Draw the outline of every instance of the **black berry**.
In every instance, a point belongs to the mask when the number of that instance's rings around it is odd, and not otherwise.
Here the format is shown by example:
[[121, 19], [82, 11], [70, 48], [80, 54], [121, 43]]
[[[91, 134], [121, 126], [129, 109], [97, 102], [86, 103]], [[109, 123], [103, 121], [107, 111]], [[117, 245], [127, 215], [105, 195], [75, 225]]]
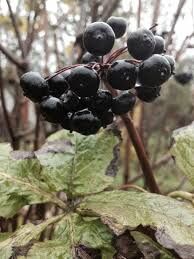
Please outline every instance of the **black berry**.
[[168, 61], [170, 65], [171, 69], [171, 74], [174, 74], [175, 68], [175, 60], [173, 56], [168, 55], [164, 55], [164, 56]]
[[136, 102], [136, 97], [133, 93], [127, 92], [128, 93], [123, 93], [120, 95], [114, 98], [113, 97], [112, 111], [114, 114], [119, 115], [126, 113], [133, 109], [134, 106]]
[[154, 87], [162, 84], [166, 81], [168, 80], [171, 75], [171, 69], [170, 65], [168, 61], [164, 56], [156, 54], [155, 54], [146, 60], [140, 65], [138, 74], [138, 78], [141, 85], [146, 85], [151, 87], [153, 86]]
[[60, 122], [61, 127], [67, 130], [71, 130], [71, 123], [70, 116], [72, 115], [64, 114], [62, 117], [61, 115]]
[[155, 35], [154, 38], [156, 43], [155, 46], [153, 53], [154, 54], [161, 54], [165, 52], [165, 42], [163, 38], [161, 36]]
[[55, 97], [60, 97], [63, 93], [67, 91], [68, 87], [69, 87], [67, 82], [61, 74], [60, 74], [48, 80], [49, 91], [50, 95], [54, 96]]
[[127, 24], [126, 20], [124, 18], [120, 17], [111, 16], [107, 21], [107, 24], [109, 24], [113, 30], [115, 34], [115, 37], [118, 38], [122, 37], [125, 33], [126, 32]]
[[104, 112], [110, 109], [112, 105], [112, 96], [110, 92], [105, 90], [98, 90], [95, 96], [90, 98], [90, 100], [88, 102], [88, 107], [91, 111], [96, 112]]
[[43, 79], [39, 73], [35, 72], [28, 72], [24, 74], [23, 74], [21, 78], [20, 79], [20, 84], [23, 90], [25, 96], [35, 102], [39, 102], [43, 99], [42, 98], [48, 95], [48, 86], [45, 80]]
[[66, 70], [59, 75], [63, 76], [63, 77], [67, 82], [68, 80], [68, 78], [71, 72], [71, 69], [67, 69], [69, 70]]
[[100, 114], [98, 114], [98, 118], [99, 117], [101, 121], [102, 127], [104, 127], [104, 128], [108, 126], [106, 125], [109, 125], [113, 122], [114, 118], [114, 113], [113, 115], [112, 111], [108, 110], [110, 111], [106, 111]]
[[184, 85], [190, 82], [193, 78], [193, 74], [188, 72], [181, 72], [183, 73], [179, 73], [175, 74], [175, 75], [174, 77], [177, 82], [183, 85]]
[[98, 62], [99, 64], [100, 60], [100, 57], [96, 56], [93, 55], [87, 52], [83, 55], [82, 59], [82, 63], [85, 64], [93, 62]]
[[134, 87], [136, 82], [137, 76], [137, 70], [135, 65], [126, 60], [117, 60], [111, 65], [107, 72], [107, 80], [109, 84], [110, 84], [112, 88], [122, 90], [127, 90]]
[[135, 88], [136, 90], [137, 96], [141, 101], [148, 102], [153, 102], [156, 98], [160, 96], [160, 92], [161, 88], [160, 86], [152, 87], [143, 86], [139, 86]]
[[127, 43], [128, 50], [132, 57], [139, 60], [144, 60], [150, 57], [153, 53], [155, 46], [155, 39], [153, 33], [150, 31], [152, 30], [142, 29], [138, 29], [137, 31], [130, 33], [128, 38]]
[[79, 98], [76, 94], [69, 90], [67, 93], [63, 94], [60, 98], [62, 100], [64, 109], [67, 112], [73, 112], [78, 110], [80, 106], [80, 102]]
[[49, 97], [43, 100], [40, 104], [40, 109], [41, 113], [45, 119], [46, 120], [53, 123], [57, 123], [60, 122], [64, 115], [63, 105], [62, 101], [55, 97], [53, 97], [49, 96]]
[[87, 27], [84, 33], [83, 38], [84, 45], [87, 51], [92, 54], [96, 56], [102, 56], [108, 53], [109, 53], [113, 46], [114, 45], [115, 37], [114, 31], [112, 29], [109, 25], [103, 22], [94, 22], [87, 26]]
[[100, 80], [98, 75], [96, 71], [91, 68], [83, 66], [79, 66], [79, 67], [74, 68], [68, 78], [68, 82], [70, 86], [70, 89], [79, 96], [81, 97], [85, 97], [94, 96], [96, 93], [99, 87]]
[[75, 113], [72, 119], [72, 130], [73, 130], [80, 133], [84, 135], [96, 134], [100, 128], [101, 127], [101, 123], [99, 118], [96, 116], [90, 111], [86, 109]]

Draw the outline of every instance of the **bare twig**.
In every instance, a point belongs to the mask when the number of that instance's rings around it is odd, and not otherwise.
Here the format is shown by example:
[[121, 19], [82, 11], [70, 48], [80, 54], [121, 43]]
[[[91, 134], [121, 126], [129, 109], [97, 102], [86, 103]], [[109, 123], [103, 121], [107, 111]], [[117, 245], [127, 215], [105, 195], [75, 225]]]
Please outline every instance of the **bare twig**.
[[139, 0], [138, 3], [137, 17], [137, 28], [139, 28], [140, 27], [141, 17], [142, 3], [142, 2], [143, 1]]
[[26, 47], [25, 50], [25, 55], [27, 56], [29, 53], [31, 49], [33, 41], [34, 41], [35, 33], [35, 26], [36, 20], [40, 11], [38, 4], [35, 9], [35, 11], [32, 23], [30, 25], [30, 21], [28, 21], [29, 25], [28, 23], [28, 30], [25, 42]]
[[113, 1], [107, 0], [109, 1], [105, 1], [107, 2], [105, 3], [103, 12], [101, 18], [102, 21], [106, 21], [112, 14], [117, 7], [120, 2], [120, 0], [111, 0]]
[[[158, 186], [155, 180], [153, 172], [150, 164], [145, 151], [142, 141], [135, 127], [129, 114], [124, 114], [126, 115], [121, 115], [121, 119], [122, 119], [130, 137], [140, 163], [143, 174], [144, 180], [145, 178], [145, 183], [149, 190], [154, 193], [160, 193], [159, 187]], [[110, 90], [113, 96], [117, 96], [117, 91], [111, 88], [105, 80], [104, 82], [108, 90], [109, 89]]]
[[157, 159], [156, 163], [154, 163], [152, 167], [153, 169], [157, 169], [163, 165], [169, 162], [170, 158], [171, 160], [172, 158], [171, 154], [168, 153], [162, 157], [158, 160]]
[[124, 190], [132, 188], [133, 189], [143, 192], [147, 193], [147, 191], [139, 186], [130, 184], [125, 184], [121, 186], [117, 189], [122, 190]]
[[158, 186], [155, 180], [150, 163], [149, 163], [144, 147], [140, 137], [137, 131], [134, 126], [132, 121], [129, 115], [122, 115], [121, 117], [128, 131], [128, 133], [130, 137], [137, 154], [142, 170], [144, 177], [146, 185], [152, 193], [160, 193], [159, 187]]
[[57, 68], [59, 69], [61, 64], [60, 63], [60, 56], [58, 47], [57, 38], [56, 32], [55, 29], [53, 33], [54, 43], [54, 49], [56, 58]]
[[14, 134], [14, 133], [10, 120], [8, 112], [6, 106], [5, 98], [4, 93], [3, 83], [2, 70], [0, 65], [0, 88], [1, 100], [3, 112], [4, 117], [6, 124], [10, 139], [11, 139], [11, 144], [14, 150], [15, 149], [17, 148], [16, 141]]
[[6, 0], [10, 14], [10, 16], [14, 29], [18, 42], [19, 47], [21, 51], [23, 59], [25, 57], [23, 44], [20, 33], [18, 27], [15, 17], [15, 16], [13, 12], [11, 7], [10, 2], [9, 0]]
[[35, 131], [34, 135], [35, 133], [34, 144], [34, 150], [37, 150], [39, 147], [39, 142], [40, 126], [40, 112], [38, 106], [35, 107], [36, 111], [36, 122]]
[[13, 55], [14, 54], [10, 52], [6, 49], [8, 48], [5, 48], [0, 42], [0, 50], [7, 58], [9, 60], [19, 68], [22, 70], [24, 70], [25, 65], [26, 65], [24, 61], [20, 60]]
[[130, 159], [130, 154], [131, 146], [130, 139], [127, 133], [127, 136], [125, 137], [127, 137], [125, 145], [125, 153], [124, 164], [124, 168], [123, 183], [125, 184], [129, 182], [130, 176], [130, 167], [129, 163]]
[[160, 14], [160, 8], [161, 0], [157, 0], [156, 2], [155, 0], [154, 10], [153, 11], [153, 15], [152, 24], [158, 23], [157, 22], [158, 18]]
[[192, 35], [186, 36], [181, 45], [179, 49], [176, 53], [175, 59], [177, 62], [180, 58], [180, 57], [188, 46], [188, 42], [194, 35], [194, 33], [190, 34]]
[[165, 45], [166, 49], [168, 49], [168, 48], [171, 43], [172, 38], [176, 24], [180, 15], [182, 9], [186, 1], [187, 0], [179, 0], [179, 2], [176, 12], [174, 16], [174, 18], [172, 22], [171, 29], [170, 31]]

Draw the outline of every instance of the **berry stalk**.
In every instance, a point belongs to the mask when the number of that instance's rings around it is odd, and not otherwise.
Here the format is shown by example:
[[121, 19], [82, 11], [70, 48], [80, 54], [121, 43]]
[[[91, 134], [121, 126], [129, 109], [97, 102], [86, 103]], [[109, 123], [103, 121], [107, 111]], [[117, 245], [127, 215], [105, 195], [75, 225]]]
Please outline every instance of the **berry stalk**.
[[[139, 160], [145, 181], [146, 185], [150, 191], [150, 192], [160, 194], [160, 190], [156, 182], [152, 169], [147, 156], [145, 150], [143, 143], [139, 134], [135, 127], [131, 118], [129, 114], [122, 114], [124, 115], [120, 115], [120, 116], [123, 121], [126, 128], [131, 139], [131, 141], [134, 147]], [[113, 96], [117, 96], [118, 95], [116, 90], [111, 88], [108, 84], [108, 83], [104, 81], [104, 83], [109, 91], [111, 92]]]
[[121, 117], [124, 123], [132, 142], [139, 160], [142, 170], [146, 185], [149, 189], [151, 192], [160, 194], [160, 192], [159, 188], [156, 182], [152, 169], [146, 154], [142, 141], [135, 127], [129, 114], [124, 114], [126, 115], [121, 115]]

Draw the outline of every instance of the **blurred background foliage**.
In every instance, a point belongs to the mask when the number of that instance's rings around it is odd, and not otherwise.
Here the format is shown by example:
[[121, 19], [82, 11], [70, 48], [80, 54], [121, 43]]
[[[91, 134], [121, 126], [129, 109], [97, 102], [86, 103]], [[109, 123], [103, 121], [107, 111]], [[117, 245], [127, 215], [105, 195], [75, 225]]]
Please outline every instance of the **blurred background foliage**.
[[[165, 37], [167, 53], [173, 55], [177, 61], [176, 73], [193, 73], [194, 42], [193, 38], [194, 28], [194, 5], [192, 0], [76, 0], [11, 0], [0, 0], [0, 93], [1, 97], [0, 114], [0, 142], [10, 141], [14, 149], [36, 150], [43, 143], [48, 135], [60, 129], [59, 126], [44, 122], [40, 116], [38, 109], [22, 95], [19, 84], [19, 76], [29, 70], [38, 71], [45, 76], [68, 64], [79, 63], [84, 52], [81, 35], [88, 23], [96, 21], [106, 21], [111, 15], [124, 17], [128, 23], [128, 33], [139, 27], [150, 28], [153, 24], [159, 23], [154, 32]], [[141, 135], [156, 178], [164, 193], [178, 189], [193, 190], [182, 174], [175, 166], [173, 160], [169, 154], [169, 149], [171, 145], [171, 136], [174, 129], [187, 125], [193, 120], [193, 79], [183, 86], [172, 77], [162, 88], [161, 97], [151, 104], [138, 102], [132, 115], [135, 124]], [[117, 123], [122, 132], [123, 142], [121, 153], [120, 172], [115, 184], [139, 184], [144, 186], [140, 166], [128, 135], [119, 118], [117, 118]], [[115, 43], [115, 49], [126, 45], [127, 34]], [[129, 58], [128, 54], [123, 58]]]

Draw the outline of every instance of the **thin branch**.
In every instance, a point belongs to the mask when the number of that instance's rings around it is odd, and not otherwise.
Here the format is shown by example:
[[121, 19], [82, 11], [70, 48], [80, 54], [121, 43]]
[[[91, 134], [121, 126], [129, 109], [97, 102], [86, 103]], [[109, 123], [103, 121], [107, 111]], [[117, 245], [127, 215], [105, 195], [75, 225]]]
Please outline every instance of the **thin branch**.
[[58, 42], [57, 37], [55, 29], [53, 33], [54, 43], [54, 49], [56, 60], [58, 70], [59, 69], [61, 64], [60, 63], [60, 57], [58, 45], [57, 40]]
[[9, 60], [19, 68], [22, 70], [24, 70], [25, 64], [22, 60], [20, 60], [16, 57], [11, 52], [6, 49], [8, 48], [5, 48], [0, 42], [0, 50], [7, 58]]
[[17, 148], [16, 144], [16, 140], [14, 134], [14, 133], [10, 120], [8, 112], [6, 107], [6, 103], [4, 93], [3, 81], [2, 72], [1, 65], [0, 68], [0, 88], [1, 100], [3, 112], [4, 117], [6, 124], [10, 139], [11, 139], [11, 144], [14, 150], [15, 149]]
[[139, 28], [140, 27], [141, 17], [142, 4], [141, 0], [139, 0], [138, 3], [137, 17], [137, 28]]
[[156, 163], [153, 164], [152, 169], [157, 169], [163, 165], [169, 162], [172, 158], [171, 153], [170, 155], [169, 153], [165, 155], [158, 160], [157, 159]]
[[126, 137], [127, 139], [126, 138], [125, 148], [124, 167], [123, 182], [125, 184], [127, 184], [129, 182], [130, 176], [130, 166], [129, 162], [130, 162], [131, 145], [129, 136], [128, 133]]
[[161, 0], [157, 0], [156, 2], [155, 0], [154, 10], [153, 11], [153, 15], [152, 24], [158, 23], [157, 22], [158, 18], [160, 14], [160, 10]]
[[120, 1], [121, 0], [111, 0], [113, 1], [108, 0], [106, 4], [105, 3], [101, 19], [102, 21], [106, 21], [112, 14], [117, 7]]
[[12, 24], [14, 28], [15, 33], [17, 38], [19, 47], [21, 51], [23, 59], [25, 57], [23, 44], [20, 33], [18, 27], [16, 20], [11, 7], [9, 0], [6, 0], [10, 14], [10, 19], [11, 17]]
[[[35, 9], [35, 11], [33, 19], [31, 26], [30, 25], [30, 21], [28, 21], [28, 28], [29, 26], [27, 36], [25, 42], [26, 47], [25, 52], [26, 57], [29, 53], [31, 49], [33, 41], [34, 41], [35, 33], [35, 26], [36, 20], [40, 11], [38, 4]], [[28, 20], [30, 18], [29, 16]]]
[[36, 122], [35, 131], [34, 146], [34, 150], [37, 150], [39, 147], [39, 142], [40, 126], [40, 112], [38, 106], [36, 106]]
[[158, 186], [155, 180], [150, 163], [149, 163], [144, 147], [140, 137], [135, 127], [134, 126], [130, 116], [128, 115], [122, 115], [121, 117], [128, 131], [128, 133], [131, 138], [131, 140], [135, 149], [141, 166], [145, 181], [146, 185], [152, 193], [160, 193], [159, 187]]
[[179, 49], [176, 53], [175, 59], [177, 62], [184, 51], [188, 46], [188, 42], [194, 35], [194, 33], [190, 34], [192, 35], [186, 36], [181, 45]]
[[[140, 163], [143, 174], [144, 180], [145, 178], [145, 183], [149, 190], [154, 193], [160, 193], [159, 187], [158, 186], [155, 180], [153, 172], [150, 164], [145, 151], [142, 141], [138, 132], [135, 127], [131, 118], [129, 114], [125, 114], [120, 116], [123, 121], [126, 128], [131, 139], [131, 141], [134, 147], [138, 158]], [[105, 80], [104, 82], [107, 88], [111, 92], [113, 96], [117, 96], [117, 91], [111, 88], [107, 82]]]
[[186, 1], [187, 0], [179, 0], [179, 2], [176, 12], [174, 16], [174, 18], [172, 22], [171, 29], [170, 31], [165, 45], [166, 49], [168, 49], [168, 48], [171, 43], [172, 38], [176, 24], [180, 15], [182, 9]]
[[130, 184], [125, 184], [123, 185], [122, 185], [117, 189], [121, 190], [125, 190], [130, 188], [143, 192], [147, 193], [147, 191], [139, 186]]

